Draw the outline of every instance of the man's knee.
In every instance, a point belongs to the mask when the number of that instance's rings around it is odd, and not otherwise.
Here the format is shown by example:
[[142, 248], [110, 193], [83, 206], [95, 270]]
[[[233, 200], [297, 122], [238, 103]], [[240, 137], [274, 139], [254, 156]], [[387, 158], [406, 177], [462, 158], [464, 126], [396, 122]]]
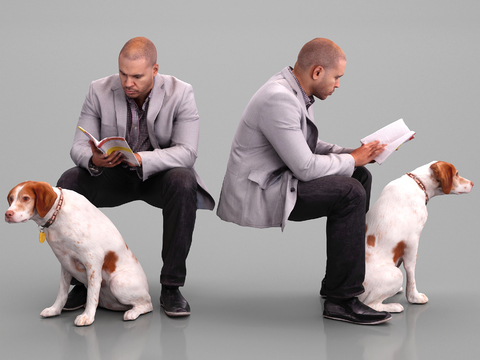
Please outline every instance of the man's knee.
[[194, 171], [189, 168], [184, 168], [178, 167], [180, 168], [174, 168], [167, 171], [164, 177], [164, 181], [166, 182], [167, 187], [171, 188], [187, 190], [191, 189], [196, 191], [197, 187], [197, 183]]
[[352, 178], [347, 178], [343, 179], [345, 180], [342, 185], [344, 193], [345, 198], [350, 201], [354, 201], [365, 202], [366, 200], [366, 193], [365, 189], [360, 181], [356, 179]]
[[58, 180], [56, 186], [66, 189], [73, 190], [79, 193], [79, 186], [82, 182], [82, 178], [89, 175], [88, 171], [82, 168], [78, 167], [74, 167], [64, 172]]
[[361, 166], [356, 168], [352, 176], [352, 178], [357, 179], [363, 186], [371, 184], [372, 180], [372, 175], [370, 171], [365, 167]]

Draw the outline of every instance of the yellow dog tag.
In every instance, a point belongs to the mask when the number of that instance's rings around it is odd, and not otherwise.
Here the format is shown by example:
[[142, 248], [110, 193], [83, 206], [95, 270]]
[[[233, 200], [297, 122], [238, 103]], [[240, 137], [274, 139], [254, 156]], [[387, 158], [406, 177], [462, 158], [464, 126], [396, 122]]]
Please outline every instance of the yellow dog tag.
[[42, 230], [39, 235], [39, 242], [42, 243], [45, 241], [46, 236], [44, 232]]

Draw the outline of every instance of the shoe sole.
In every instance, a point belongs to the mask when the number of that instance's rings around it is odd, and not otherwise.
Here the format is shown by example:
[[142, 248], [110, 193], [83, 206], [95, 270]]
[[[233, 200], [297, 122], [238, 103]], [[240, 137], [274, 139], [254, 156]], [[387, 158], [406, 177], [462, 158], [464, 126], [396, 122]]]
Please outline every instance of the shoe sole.
[[190, 316], [190, 312], [184, 311], [186, 312], [173, 312], [167, 311], [162, 303], [161, 302], [161, 307], [162, 307], [166, 315], [168, 315], [170, 317], [181, 317]]
[[346, 322], [359, 325], [375, 325], [383, 323], [390, 320], [392, 318], [391, 316], [385, 319], [380, 320], [373, 322], [359, 322], [346, 319], [332, 316], [327, 315], [323, 315], [323, 317], [328, 319]]

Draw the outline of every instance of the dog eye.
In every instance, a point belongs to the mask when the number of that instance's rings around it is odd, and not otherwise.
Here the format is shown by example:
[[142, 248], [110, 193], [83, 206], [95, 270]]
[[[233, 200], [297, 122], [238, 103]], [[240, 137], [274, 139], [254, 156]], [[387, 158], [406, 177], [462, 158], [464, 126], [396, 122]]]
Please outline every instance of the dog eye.
[[26, 202], [27, 200], [28, 202], [30, 198], [27, 196], [25, 196], [21, 199]]

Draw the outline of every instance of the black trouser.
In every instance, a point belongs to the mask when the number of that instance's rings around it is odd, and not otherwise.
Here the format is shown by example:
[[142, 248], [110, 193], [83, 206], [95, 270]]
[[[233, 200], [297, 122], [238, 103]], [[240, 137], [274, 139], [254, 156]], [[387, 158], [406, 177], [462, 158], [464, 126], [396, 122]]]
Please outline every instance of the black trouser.
[[[186, 274], [186, 259], [191, 245], [197, 209], [197, 183], [193, 170], [186, 168], [174, 168], [157, 174], [144, 181], [140, 179], [136, 172], [123, 167], [120, 165], [113, 168], [104, 168], [102, 174], [98, 176], [92, 176], [85, 168], [75, 167], [68, 170], [58, 180], [57, 186], [75, 191], [83, 195], [97, 207], [115, 207], [136, 200], [142, 200], [155, 207], [163, 209], [163, 243], [162, 252], [163, 266], [161, 271], [160, 282], [165, 285], [176, 286], [184, 286]], [[141, 229], [136, 230], [141, 234]]]
[[364, 292], [363, 284], [365, 273], [365, 215], [369, 207], [372, 178], [370, 172], [363, 167], [358, 167], [351, 177], [341, 176], [326, 176], [307, 182], [299, 182], [298, 187], [296, 204], [288, 220], [301, 221], [327, 216], [327, 262], [325, 278], [322, 283], [322, 293], [328, 297], [339, 298], [351, 298]]

